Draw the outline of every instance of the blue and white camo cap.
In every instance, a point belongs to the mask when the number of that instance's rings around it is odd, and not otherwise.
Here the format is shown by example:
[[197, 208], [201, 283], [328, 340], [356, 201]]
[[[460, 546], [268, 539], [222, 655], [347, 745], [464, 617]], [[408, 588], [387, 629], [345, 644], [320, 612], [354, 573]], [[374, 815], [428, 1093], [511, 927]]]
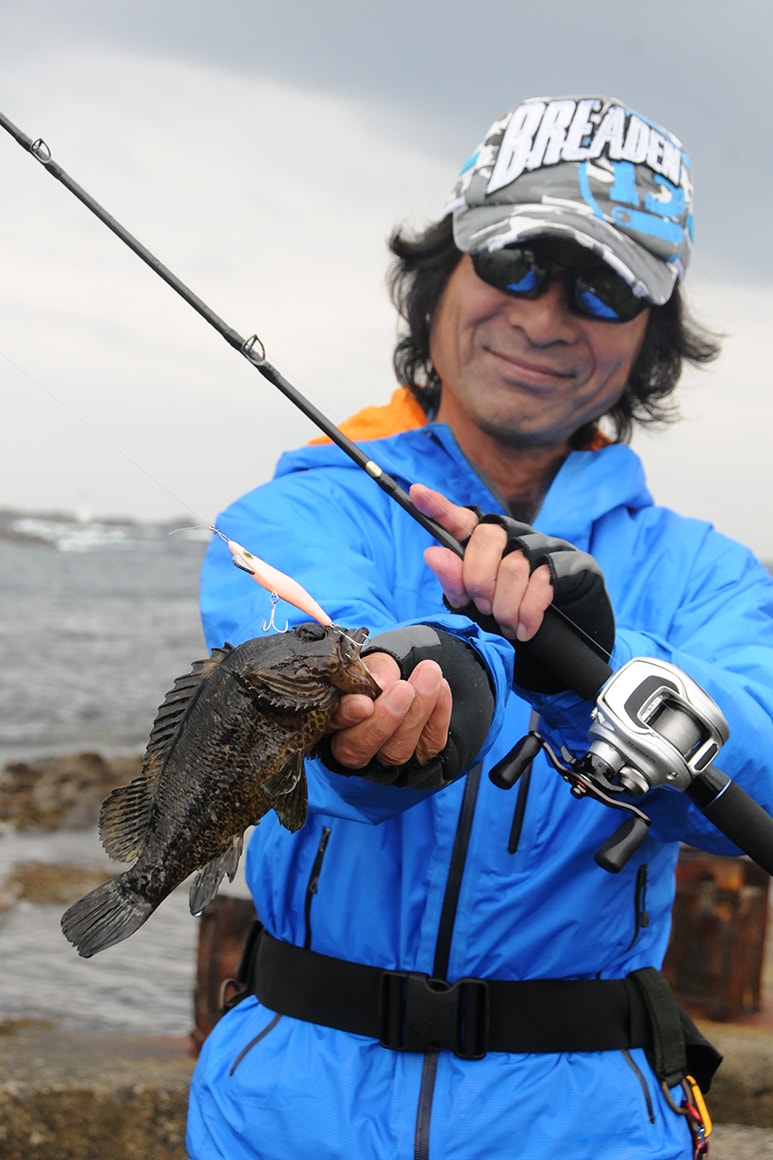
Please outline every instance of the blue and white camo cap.
[[691, 165], [678, 139], [615, 99], [602, 96], [577, 96], [562, 98], [531, 98], [521, 103], [496, 120], [461, 171], [444, 214], [453, 213], [454, 242], [463, 253], [490, 251], [521, 241], [545, 236], [571, 239], [592, 251], [620, 274], [638, 295], [659, 306], [669, 299], [677, 282], [684, 276], [693, 242]]

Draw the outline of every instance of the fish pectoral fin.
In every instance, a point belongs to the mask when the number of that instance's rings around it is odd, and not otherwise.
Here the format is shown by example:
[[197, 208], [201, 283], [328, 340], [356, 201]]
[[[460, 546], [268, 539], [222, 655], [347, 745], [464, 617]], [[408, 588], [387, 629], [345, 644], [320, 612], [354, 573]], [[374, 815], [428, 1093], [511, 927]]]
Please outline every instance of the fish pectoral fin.
[[237, 870], [243, 847], [243, 833], [234, 837], [229, 845], [198, 871], [190, 889], [189, 902], [191, 914], [198, 916], [216, 895], [223, 878], [227, 876], [232, 882]]
[[278, 771], [262, 780], [262, 788], [265, 793], [272, 798], [287, 795], [295, 788], [301, 778], [305, 776], [302, 754], [294, 753]]
[[[289, 789], [274, 791], [273, 798], [273, 807], [282, 825], [293, 833], [300, 830], [305, 823], [308, 813], [308, 798], [307, 781], [303, 766], [303, 758], [299, 755], [284, 767], [282, 773]], [[281, 775], [276, 775], [268, 781], [276, 782]], [[268, 783], [264, 783], [264, 788], [268, 793]]]

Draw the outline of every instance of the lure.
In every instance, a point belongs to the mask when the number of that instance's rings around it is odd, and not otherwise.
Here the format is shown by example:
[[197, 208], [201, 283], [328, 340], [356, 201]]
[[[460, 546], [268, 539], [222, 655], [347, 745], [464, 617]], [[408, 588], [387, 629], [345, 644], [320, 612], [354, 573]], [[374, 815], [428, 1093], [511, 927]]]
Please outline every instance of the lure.
[[333, 621], [302, 585], [292, 578], [253, 554], [237, 542], [229, 538], [216, 526], [212, 525], [210, 529], [226, 543], [232, 555], [234, 565], [251, 575], [256, 582], [271, 593], [273, 606], [270, 621], [262, 627], [266, 630], [274, 625], [274, 615], [276, 600], [280, 598], [306, 613], [323, 626], [331, 626]]

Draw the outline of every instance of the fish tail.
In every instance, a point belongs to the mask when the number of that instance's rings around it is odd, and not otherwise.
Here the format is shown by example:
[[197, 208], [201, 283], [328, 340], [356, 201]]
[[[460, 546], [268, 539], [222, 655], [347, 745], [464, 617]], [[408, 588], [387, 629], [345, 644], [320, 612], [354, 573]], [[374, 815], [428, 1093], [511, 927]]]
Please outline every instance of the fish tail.
[[121, 875], [114, 879], [101, 885], [74, 903], [63, 915], [61, 925], [65, 937], [74, 945], [81, 956], [86, 958], [129, 937], [145, 922], [156, 907], [137, 893], [124, 881], [125, 875]]

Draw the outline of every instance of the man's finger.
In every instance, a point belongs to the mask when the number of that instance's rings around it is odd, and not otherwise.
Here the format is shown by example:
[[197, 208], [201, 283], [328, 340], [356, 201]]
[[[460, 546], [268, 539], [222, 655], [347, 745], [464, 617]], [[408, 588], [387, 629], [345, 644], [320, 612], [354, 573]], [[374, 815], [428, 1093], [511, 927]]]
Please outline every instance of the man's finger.
[[462, 608], [469, 601], [464, 586], [462, 570], [462, 560], [448, 549], [433, 545], [425, 550], [424, 555], [425, 561], [438, 580], [449, 605], [453, 608]]
[[416, 758], [420, 764], [424, 765], [441, 753], [447, 744], [452, 710], [452, 695], [450, 686], [447, 680], [443, 679], [438, 694], [434, 709], [420, 737], [415, 750]]
[[467, 508], [454, 504], [441, 493], [422, 484], [416, 483], [410, 486], [409, 496], [420, 512], [439, 523], [443, 528], [458, 539], [466, 539], [478, 524], [478, 516]]
[[[437, 664], [432, 661], [426, 660], [419, 663], [409, 677], [409, 682], [415, 693], [415, 698], [398, 727], [379, 750], [379, 760], [385, 765], [401, 765], [413, 756], [426, 729], [428, 722], [434, 714], [443, 680], [442, 672]], [[446, 744], [444, 738], [442, 747]]]
[[490, 614], [498, 583], [498, 577], [503, 554], [508, 540], [503, 528], [490, 524], [482, 524], [475, 529], [466, 548], [463, 563], [463, 575], [464, 589], [479, 611], [486, 615]]
[[336, 760], [349, 768], [358, 769], [365, 767], [398, 729], [416, 696], [415, 690], [406, 682], [400, 681], [388, 689], [373, 703], [373, 714], [360, 723], [336, 733], [331, 743], [331, 748]]

